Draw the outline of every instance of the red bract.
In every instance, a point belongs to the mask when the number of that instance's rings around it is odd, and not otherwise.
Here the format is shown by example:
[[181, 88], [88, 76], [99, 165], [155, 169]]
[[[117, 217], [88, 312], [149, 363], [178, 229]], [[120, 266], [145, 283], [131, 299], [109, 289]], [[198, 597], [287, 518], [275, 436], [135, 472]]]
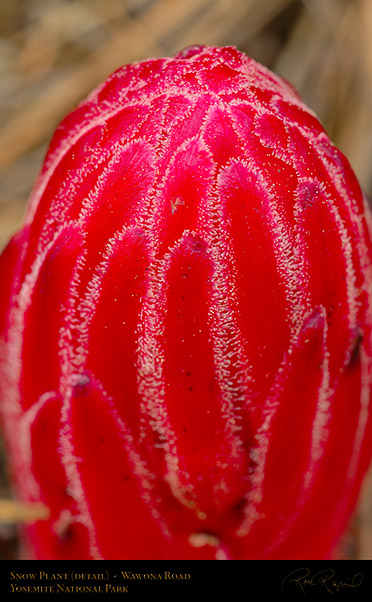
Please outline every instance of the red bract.
[[329, 558], [352, 512], [371, 454], [371, 318], [372, 258], [367, 207], [348, 162], [332, 144], [318, 121], [287, 83], [233, 48], [192, 47], [172, 58], [152, 60], [120, 68], [61, 123], [53, 139], [30, 202], [23, 227], [2, 254], [1, 371], [3, 416], [16, 492], [24, 502], [43, 502], [51, 515], [26, 529], [25, 542], [34, 558], [212, 559]]

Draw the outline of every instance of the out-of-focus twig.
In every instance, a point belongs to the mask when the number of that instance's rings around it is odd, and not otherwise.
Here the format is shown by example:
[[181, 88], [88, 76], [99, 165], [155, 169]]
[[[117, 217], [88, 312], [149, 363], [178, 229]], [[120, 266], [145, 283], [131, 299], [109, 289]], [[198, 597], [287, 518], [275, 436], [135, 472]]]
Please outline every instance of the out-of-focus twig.
[[8, 524], [31, 523], [40, 520], [46, 520], [49, 516], [49, 510], [45, 505], [38, 503], [30, 504], [32, 503], [24, 503], [10, 499], [0, 499], [0, 524]]

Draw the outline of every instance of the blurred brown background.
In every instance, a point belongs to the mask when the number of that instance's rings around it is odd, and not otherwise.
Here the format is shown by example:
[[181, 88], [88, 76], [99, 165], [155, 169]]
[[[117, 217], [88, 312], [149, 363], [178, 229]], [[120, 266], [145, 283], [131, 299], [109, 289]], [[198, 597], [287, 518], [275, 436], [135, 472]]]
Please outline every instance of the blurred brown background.
[[[333, 140], [349, 159], [365, 192], [372, 198], [372, 0], [10, 0], [0, 0], [0, 249], [19, 226], [27, 199], [43, 158], [48, 141], [61, 118], [114, 69], [127, 62], [172, 54], [190, 44], [233, 45], [286, 78], [297, 88], [307, 104], [315, 111]], [[354, 520], [340, 552], [342, 557], [372, 559], [372, 474], [366, 486]], [[0, 524], [0, 558], [15, 557], [17, 544], [15, 527]], [[0, 498], [9, 496], [4, 477], [0, 483]]]

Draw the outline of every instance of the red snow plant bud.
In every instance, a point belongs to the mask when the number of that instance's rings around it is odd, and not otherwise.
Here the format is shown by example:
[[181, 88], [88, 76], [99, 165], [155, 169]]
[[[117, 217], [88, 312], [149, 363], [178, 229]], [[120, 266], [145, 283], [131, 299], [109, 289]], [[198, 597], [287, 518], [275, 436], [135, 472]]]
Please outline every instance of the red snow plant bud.
[[50, 515], [24, 529], [25, 548], [33, 558], [237, 559], [330, 558], [351, 514], [371, 455], [371, 265], [370, 220], [361, 191], [345, 157], [333, 146], [319, 122], [287, 83], [234, 48], [190, 47], [173, 58], [150, 60], [118, 69], [60, 124], [52, 141], [20, 232], [13, 238], [1, 257], [1, 397], [3, 421], [16, 494], [22, 502], [44, 504]]

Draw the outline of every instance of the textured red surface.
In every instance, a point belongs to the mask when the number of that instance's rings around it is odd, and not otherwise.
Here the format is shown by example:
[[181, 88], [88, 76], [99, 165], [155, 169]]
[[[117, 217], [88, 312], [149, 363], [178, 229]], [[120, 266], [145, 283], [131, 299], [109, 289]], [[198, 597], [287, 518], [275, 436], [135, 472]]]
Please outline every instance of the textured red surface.
[[22, 231], [14, 237], [1, 257], [2, 307], [0, 312], [2, 413], [16, 489], [23, 501], [42, 501], [50, 510], [50, 519], [37, 522], [23, 533], [30, 556], [37, 558], [142, 558], [159, 559], [329, 558], [351, 514], [371, 455], [371, 332], [372, 258], [369, 215], [362, 193], [346, 159], [331, 143], [322, 127], [288, 84], [233, 48], [192, 47], [173, 58], [153, 60], [122, 67], [87, 98], [57, 129], [30, 201]]

